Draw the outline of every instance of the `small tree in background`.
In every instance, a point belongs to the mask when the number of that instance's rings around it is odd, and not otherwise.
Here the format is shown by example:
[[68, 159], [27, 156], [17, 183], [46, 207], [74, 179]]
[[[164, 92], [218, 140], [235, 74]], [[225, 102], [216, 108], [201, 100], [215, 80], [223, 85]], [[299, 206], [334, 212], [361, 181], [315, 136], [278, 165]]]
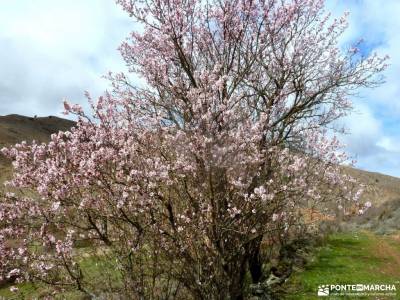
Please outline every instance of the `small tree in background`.
[[[53, 135], [49, 144], [20, 144], [2, 152], [14, 160], [14, 176], [9, 185], [25, 192], [8, 193], [0, 203], [0, 277], [18, 275], [20, 280], [37, 280], [65, 289], [75, 288], [89, 295], [120, 295], [137, 299], [180, 298], [209, 299], [242, 299], [246, 290], [246, 275], [254, 284], [266, 280], [264, 248], [275, 246], [309, 231], [304, 215], [311, 209], [323, 210], [329, 203], [357, 201], [359, 195], [347, 186], [352, 179], [342, 174], [338, 165], [347, 160], [336, 139], [327, 134], [330, 124], [350, 111], [349, 95], [358, 87], [372, 87], [381, 81], [376, 75], [385, 68], [385, 60], [374, 55], [365, 57], [354, 47], [342, 52], [336, 44], [347, 25], [344, 18], [332, 21], [323, 9], [323, 1], [311, 0], [275, 1], [215, 1], [175, 0], [134, 1], [120, 0], [118, 2], [140, 26], [119, 49], [130, 70], [145, 80], [143, 85], [132, 84], [125, 74], [109, 74], [113, 89], [95, 101], [90, 100], [94, 116], [88, 117], [78, 105], [65, 104], [66, 112], [78, 115], [80, 120], [71, 131]], [[104, 276], [94, 275], [96, 266], [100, 268]]]

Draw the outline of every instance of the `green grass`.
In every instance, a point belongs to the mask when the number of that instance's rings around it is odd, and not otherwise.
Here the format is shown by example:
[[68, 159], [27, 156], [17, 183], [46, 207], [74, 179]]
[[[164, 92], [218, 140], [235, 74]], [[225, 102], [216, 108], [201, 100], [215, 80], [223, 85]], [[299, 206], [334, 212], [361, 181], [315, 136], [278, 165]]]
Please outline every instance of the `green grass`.
[[9, 290], [9, 288], [13, 285], [8, 285], [0, 289], [0, 299], [25, 299], [36, 298], [41, 295], [40, 294], [39, 290], [41, 290], [41, 288], [32, 284], [28, 283], [17, 284], [19, 290], [18, 293], [14, 293]]
[[[326, 284], [396, 284], [398, 290], [400, 290], [400, 277], [389, 273], [387, 267], [394, 263], [392, 257], [383, 255], [376, 250], [377, 243], [381, 242], [384, 239], [365, 233], [340, 233], [331, 235], [323, 246], [316, 250], [316, 255], [303, 271], [295, 273], [290, 279], [288, 283], [288, 294], [287, 299], [324, 299], [317, 296], [317, 289], [319, 285]], [[350, 297], [336, 297], [332, 296], [328, 299], [350, 299]], [[400, 299], [400, 291], [394, 299]], [[364, 299], [360, 297], [351, 297], [351, 299]], [[399, 250], [400, 255], [400, 245], [397, 245]], [[393, 299], [393, 296], [386, 298]], [[376, 299], [374, 298], [363, 298], [366, 299]]]
[[[340, 233], [329, 236], [324, 244], [315, 251], [313, 258], [304, 270], [294, 273], [285, 286], [286, 299], [302, 299], [306, 300], [317, 299], [377, 299], [379, 298], [345, 297], [332, 296], [325, 298], [317, 296], [317, 289], [319, 285], [326, 284], [395, 284], [398, 291], [397, 297], [382, 297], [378, 299], [400, 299], [400, 264], [393, 257], [393, 253], [400, 255], [400, 241], [385, 237], [377, 236], [364, 232], [359, 233]], [[119, 272], [112, 270], [114, 263], [110, 260], [99, 260], [93, 257], [86, 257], [81, 263], [86, 278], [89, 282], [93, 280], [97, 284], [106, 286], [113, 282], [117, 288], [120, 283]], [[9, 286], [0, 290], [0, 299], [35, 299], [48, 294], [49, 290], [44, 286], [25, 283], [18, 285], [19, 293], [15, 295], [9, 291]], [[80, 294], [76, 292], [58, 294], [57, 299], [82, 299]], [[391, 252], [379, 251], [379, 245], [390, 247]]]
[[[115, 269], [115, 263], [111, 260], [107, 260], [96, 257], [86, 257], [80, 261], [80, 265], [84, 275], [85, 281], [95, 284], [97, 286], [97, 290], [101, 290], [100, 286], [105, 288], [104, 292], [107, 292], [109, 287], [121, 288], [122, 281], [120, 277], [120, 273]], [[0, 300], [7, 299], [7, 300], [28, 299], [41, 299], [47, 296], [51, 296], [51, 299], [61, 299], [78, 300], [85, 299], [84, 294], [78, 291], [68, 291], [51, 293], [55, 291], [43, 284], [24, 283], [14, 285], [18, 288], [18, 292], [14, 293], [9, 290], [12, 285], [8, 285], [0, 289]]]
[[0, 300], [6, 300], [35, 299], [57, 299], [80, 300], [85, 299], [84, 294], [78, 291], [55, 292], [51, 289], [43, 284], [22, 283], [14, 285], [14, 286], [18, 287], [18, 292], [12, 292], [8, 289], [13, 285], [8, 285], [0, 289]]

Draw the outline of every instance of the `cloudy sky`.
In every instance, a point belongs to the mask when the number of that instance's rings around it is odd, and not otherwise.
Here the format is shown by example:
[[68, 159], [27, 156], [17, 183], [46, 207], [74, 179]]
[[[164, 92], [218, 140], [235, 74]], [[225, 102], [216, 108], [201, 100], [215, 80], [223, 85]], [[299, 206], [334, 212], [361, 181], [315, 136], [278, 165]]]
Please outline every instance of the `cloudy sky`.
[[[55, 0], [0, 0], [0, 115], [16, 113], [26, 115], [60, 115], [62, 108], [61, 99], [66, 98], [73, 102], [85, 103], [83, 92], [88, 89], [95, 97], [107, 88], [107, 82], [100, 77], [110, 70], [117, 71], [125, 70], [124, 64], [116, 49], [121, 41], [127, 36], [133, 25], [131, 19], [116, 6], [112, 0], [71, 0], [67, 1]], [[400, 32], [400, 0], [327, 0], [327, 8], [338, 16], [345, 11], [350, 11], [350, 27], [343, 39], [343, 45], [363, 37], [366, 42], [365, 51], [376, 51], [391, 56], [390, 67], [386, 73], [386, 83], [375, 90], [361, 91], [359, 98], [354, 99], [356, 112], [345, 121], [352, 134], [343, 138], [349, 153], [357, 158], [357, 167], [367, 170], [380, 172], [400, 177]]]

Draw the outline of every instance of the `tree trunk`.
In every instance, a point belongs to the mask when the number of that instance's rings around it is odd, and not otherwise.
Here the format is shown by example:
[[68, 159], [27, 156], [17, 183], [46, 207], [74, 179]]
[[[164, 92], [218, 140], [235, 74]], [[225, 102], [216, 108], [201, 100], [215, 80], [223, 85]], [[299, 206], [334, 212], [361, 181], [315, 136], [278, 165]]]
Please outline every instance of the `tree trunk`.
[[231, 275], [231, 282], [229, 290], [229, 299], [232, 300], [243, 300], [244, 298], [243, 290], [244, 288], [244, 282], [246, 271], [247, 258], [244, 256], [240, 264], [239, 268], [232, 268], [233, 272], [229, 275]]
[[248, 260], [249, 265], [249, 269], [252, 279], [253, 283], [259, 283], [262, 279], [263, 275], [262, 268], [262, 262], [260, 257], [260, 253], [261, 243], [262, 237], [259, 237], [251, 243], [249, 247], [250, 249], [250, 254]]

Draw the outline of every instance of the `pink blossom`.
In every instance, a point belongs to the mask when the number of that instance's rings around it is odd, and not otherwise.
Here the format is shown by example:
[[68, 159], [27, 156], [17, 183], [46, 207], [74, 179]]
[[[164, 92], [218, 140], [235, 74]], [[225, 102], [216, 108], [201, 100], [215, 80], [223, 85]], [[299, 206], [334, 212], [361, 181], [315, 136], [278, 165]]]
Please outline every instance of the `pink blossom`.
[[[159, 290], [167, 277], [179, 286], [185, 286], [195, 299], [244, 298], [233, 286], [246, 285], [239, 275], [248, 273], [249, 256], [261, 252], [261, 244], [250, 239], [265, 239], [275, 243], [285, 243], [292, 237], [315, 230], [304, 221], [303, 212], [318, 207], [332, 209], [325, 204], [339, 199], [344, 204], [360, 199], [356, 181], [344, 173], [339, 166], [348, 160], [338, 140], [328, 129], [333, 122], [349, 113], [351, 106], [349, 96], [359, 87], [375, 86], [380, 80], [374, 76], [385, 69], [386, 59], [375, 55], [357, 58], [338, 47], [339, 38], [347, 26], [346, 17], [334, 21], [323, 11], [323, 0], [235, 1], [158, 0], [141, 1], [117, 0], [123, 8], [138, 24], [137, 28], [119, 48], [129, 72], [142, 79], [142, 84], [131, 82], [128, 74], [110, 73], [111, 90], [95, 101], [86, 93], [92, 111], [88, 115], [80, 105], [64, 102], [65, 112], [78, 116], [77, 124], [68, 131], [53, 134], [49, 143], [23, 142], [1, 152], [13, 161], [14, 174], [8, 185], [10, 192], [0, 197], [0, 277], [18, 270], [21, 280], [34, 278], [58, 286], [75, 288], [100, 294], [121, 287], [117, 292], [127, 299], [151, 298], [147, 291]], [[77, 247], [84, 240], [93, 256], [108, 257], [121, 282], [107, 287], [110, 278], [102, 278], [102, 285], [92, 284], [82, 269], [83, 251]], [[8, 240], [17, 240], [21, 245], [5, 247]]]

